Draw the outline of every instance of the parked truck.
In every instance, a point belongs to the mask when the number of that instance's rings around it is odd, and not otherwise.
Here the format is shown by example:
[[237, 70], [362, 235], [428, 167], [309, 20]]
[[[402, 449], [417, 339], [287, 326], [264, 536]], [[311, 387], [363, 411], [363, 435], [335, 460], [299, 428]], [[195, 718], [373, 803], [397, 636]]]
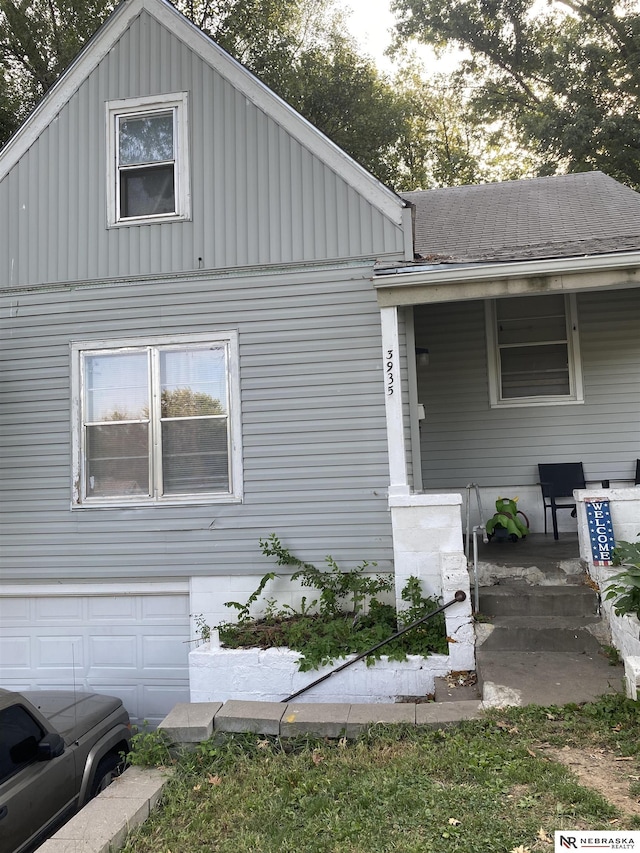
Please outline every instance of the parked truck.
[[89, 800], [106, 787], [121, 770], [130, 747], [131, 734], [129, 717], [119, 698], [84, 692], [49, 690], [19, 693], [0, 689], [0, 853], [26, 853], [34, 848]]

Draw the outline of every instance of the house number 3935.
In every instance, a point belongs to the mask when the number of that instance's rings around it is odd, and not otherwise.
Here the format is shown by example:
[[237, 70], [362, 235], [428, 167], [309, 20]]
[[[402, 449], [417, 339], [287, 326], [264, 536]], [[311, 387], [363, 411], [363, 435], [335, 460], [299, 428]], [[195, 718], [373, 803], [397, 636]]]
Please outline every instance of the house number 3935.
[[386, 379], [387, 395], [390, 396], [394, 394], [394, 373], [393, 350], [388, 350], [387, 352], [385, 368], [386, 374]]

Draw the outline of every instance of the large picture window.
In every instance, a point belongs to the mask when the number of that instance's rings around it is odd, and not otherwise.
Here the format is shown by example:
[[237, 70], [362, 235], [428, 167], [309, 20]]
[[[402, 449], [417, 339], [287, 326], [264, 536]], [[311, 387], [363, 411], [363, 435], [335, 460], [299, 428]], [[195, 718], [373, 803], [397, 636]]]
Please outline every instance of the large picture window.
[[237, 342], [235, 333], [227, 332], [221, 339], [175, 338], [150, 343], [124, 342], [118, 346], [106, 342], [98, 346], [73, 344], [74, 374], [78, 406], [74, 503], [86, 505], [108, 503], [162, 503], [198, 499], [239, 499], [241, 495], [237, 362]]
[[491, 300], [487, 305], [487, 331], [491, 406], [519, 406], [582, 402], [583, 397], [575, 298], [561, 294]]
[[187, 110], [187, 94], [174, 95], [109, 102], [107, 108], [109, 166], [108, 171], [109, 225], [142, 223], [155, 220], [180, 219], [189, 217], [189, 188]]

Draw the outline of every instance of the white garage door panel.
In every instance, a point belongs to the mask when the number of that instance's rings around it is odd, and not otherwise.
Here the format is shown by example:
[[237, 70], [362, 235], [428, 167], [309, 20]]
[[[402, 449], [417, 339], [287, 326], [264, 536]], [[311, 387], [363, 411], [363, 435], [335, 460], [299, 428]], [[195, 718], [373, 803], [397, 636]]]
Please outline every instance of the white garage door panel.
[[93, 671], [109, 668], [136, 670], [138, 657], [137, 644], [137, 637], [133, 634], [126, 636], [116, 636], [110, 631], [107, 636], [93, 636], [89, 638], [90, 650], [90, 658]]
[[35, 613], [35, 618], [40, 621], [50, 624], [57, 624], [61, 623], [72, 624], [83, 620], [84, 603], [81, 598], [65, 597], [57, 597], [53, 598], [40, 598], [34, 599]]
[[80, 634], [71, 635], [63, 629], [59, 630], [64, 633], [56, 635], [48, 628], [45, 633], [41, 634], [35, 638], [34, 660], [36, 664], [36, 668], [41, 670], [56, 669], [62, 668], [82, 671], [85, 666], [84, 643], [84, 637]]
[[10, 623], [17, 624], [21, 622], [25, 624], [29, 624], [31, 609], [31, 603], [28, 599], [22, 598], [10, 598], [0, 598], [0, 625], [4, 626]]
[[80, 595], [76, 589], [73, 595], [63, 595], [59, 586], [50, 595], [42, 591], [34, 597], [0, 597], [0, 685], [14, 689], [51, 688], [89, 690], [117, 695], [122, 698], [134, 722], [146, 720], [153, 726], [160, 722], [177, 702], [188, 701], [189, 600], [188, 593]]
[[2, 638], [0, 635], [0, 669], [27, 669], [31, 667], [31, 640], [29, 636], [18, 636]]

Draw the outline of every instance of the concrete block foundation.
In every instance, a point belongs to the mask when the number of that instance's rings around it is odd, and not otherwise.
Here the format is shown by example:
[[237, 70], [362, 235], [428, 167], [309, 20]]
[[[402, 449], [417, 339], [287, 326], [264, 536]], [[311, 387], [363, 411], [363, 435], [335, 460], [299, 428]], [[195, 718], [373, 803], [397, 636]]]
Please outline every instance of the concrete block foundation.
[[[221, 649], [217, 633], [213, 631], [212, 640], [192, 651], [189, 656], [191, 699], [193, 703], [226, 702], [231, 699], [265, 703], [281, 701], [355, 656], [337, 660], [334, 665], [307, 672], [300, 672], [298, 668], [301, 653], [284, 648], [258, 649]], [[435, 690], [435, 679], [453, 670], [473, 668], [459, 665], [467, 662], [462, 643], [450, 643], [453, 655], [410, 656], [404, 661], [392, 661], [384, 656], [370, 667], [362, 660], [332, 676], [303, 695], [299, 701], [326, 703], [344, 702], [361, 703], [394, 703], [398, 697], [432, 695]]]

